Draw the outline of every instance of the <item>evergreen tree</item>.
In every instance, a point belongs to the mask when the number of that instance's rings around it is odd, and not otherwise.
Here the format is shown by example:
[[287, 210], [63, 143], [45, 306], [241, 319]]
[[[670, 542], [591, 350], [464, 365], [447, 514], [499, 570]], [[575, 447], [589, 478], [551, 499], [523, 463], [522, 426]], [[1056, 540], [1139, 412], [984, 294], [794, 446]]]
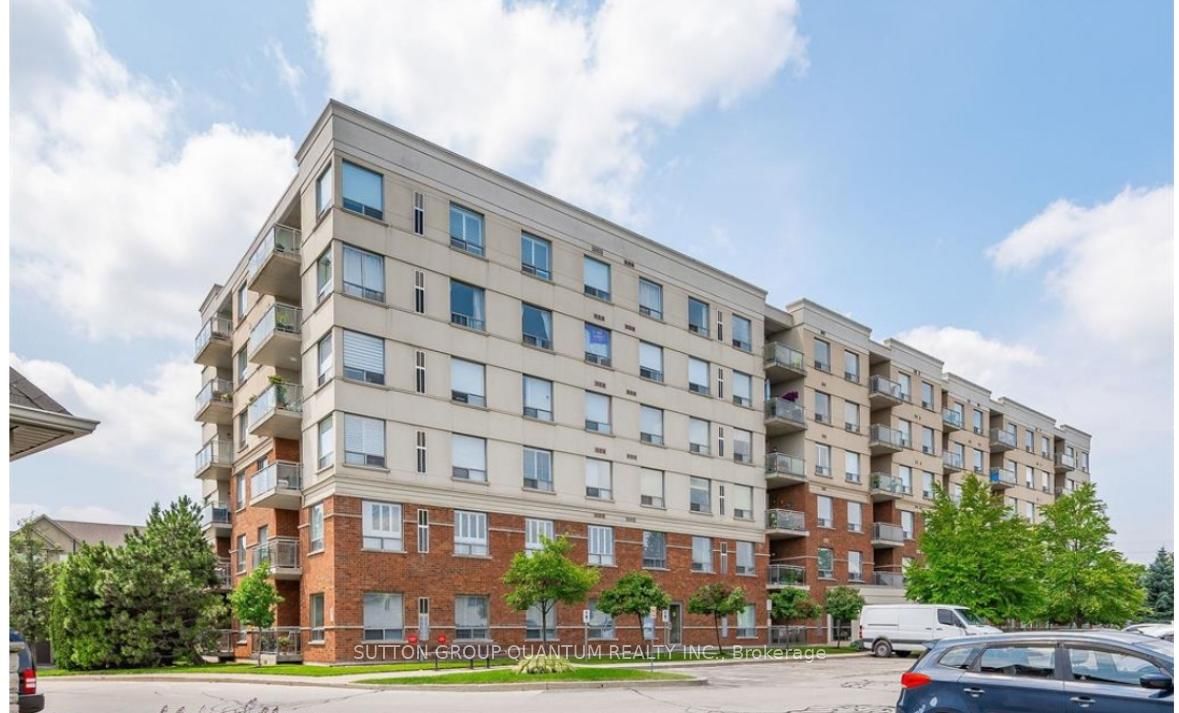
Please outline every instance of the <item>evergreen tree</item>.
[[[600, 593], [597, 604], [597, 608], [613, 617], [628, 615], [637, 616], [640, 631], [642, 631], [642, 617], [649, 615], [652, 608], [663, 609], [670, 605], [670, 597], [647, 571], [632, 571], [622, 576], [614, 586]], [[652, 624], [654, 637], [654, 620]]]
[[1143, 586], [1146, 591], [1146, 606], [1149, 610], [1151, 618], [1158, 621], [1172, 621], [1174, 617], [1174, 554], [1160, 547], [1155, 559], [1147, 569], [1143, 577]]
[[532, 552], [516, 552], [503, 579], [504, 584], [512, 589], [504, 596], [507, 604], [517, 611], [526, 611], [535, 605], [540, 609], [542, 642], [547, 645], [547, 624], [557, 603], [574, 604], [584, 601], [588, 593], [598, 581], [599, 573], [596, 569], [575, 563], [567, 557], [573, 546], [566, 537], [560, 536], [555, 539], [544, 538], [541, 550]]
[[31, 528], [31, 520], [23, 520], [10, 538], [10, 626], [22, 633], [30, 649], [35, 649], [36, 644], [49, 639], [50, 611], [53, 595], [55, 569], [51, 560], [48, 543]]
[[112, 627], [112, 610], [104, 590], [113, 565], [114, 550], [102, 543], [95, 546], [84, 544], [59, 565], [50, 610], [50, 635], [56, 664], [65, 669], [98, 669], [115, 667], [123, 664]]
[[712, 616], [719, 651], [723, 656], [724, 650], [720, 635], [720, 619], [726, 616], [734, 615], [744, 610], [748, 605], [742, 587], [732, 588], [722, 582], [704, 585], [695, 591], [691, 596], [688, 603], [689, 613]]

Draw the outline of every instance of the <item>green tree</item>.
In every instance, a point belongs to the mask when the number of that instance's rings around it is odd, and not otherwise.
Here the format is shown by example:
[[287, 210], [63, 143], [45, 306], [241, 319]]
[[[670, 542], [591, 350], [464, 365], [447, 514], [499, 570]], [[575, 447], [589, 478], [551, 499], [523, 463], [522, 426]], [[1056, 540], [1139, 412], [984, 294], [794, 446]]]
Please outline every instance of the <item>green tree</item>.
[[1105, 504], [1097, 498], [1095, 489], [1090, 482], [1063, 496], [1042, 509], [1043, 520], [1037, 529], [1046, 558], [1044, 573], [1045, 616], [1053, 622], [1078, 626], [1085, 624], [1122, 625], [1140, 612], [1146, 600], [1146, 592], [1139, 583], [1134, 569], [1112, 545], [1111, 538], [1114, 533], [1105, 510]]
[[775, 592], [770, 598], [772, 619], [786, 621], [801, 619], [812, 619], [819, 615], [822, 608], [811, 599], [807, 590], [798, 588], [788, 588]]
[[[642, 632], [642, 618], [650, 613], [651, 608], [664, 609], [670, 605], [670, 597], [658, 584], [648, 571], [632, 571], [622, 576], [613, 587], [605, 590], [598, 597], [597, 608], [613, 617], [633, 615], [638, 619], [639, 628]], [[654, 620], [652, 624], [654, 630]]]
[[1000, 497], [992, 495], [988, 485], [972, 475], [963, 481], [960, 501], [956, 503], [940, 488], [935, 486], [934, 504], [924, 514], [924, 526], [918, 544], [923, 556], [906, 569], [906, 599], [926, 603], [951, 603], [968, 607], [982, 618], [993, 621], [1011, 620], [1031, 621], [1042, 608], [1043, 592], [1040, 583], [1044, 559], [1030, 523], [1005, 508]]
[[18, 529], [10, 536], [10, 626], [20, 631], [31, 650], [39, 642], [49, 640], [50, 609], [53, 598], [54, 568], [48, 543], [32, 529], [30, 518], [18, 523]]
[[59, 565], [50, 610], [50, 635], [56, 664], [65, 669], [95, 669], [116, 667], [122, 663], [112, 625], [112, 610], [104, 591], [105, 584], [112, 568], [115, 554], [113, 549], [101, 543], [95, 546], [84, 544]]
[[1149, 611], [1150, 618], [1159, 621], [1172, 621], [1174, 617], [1174, 554], [1161, 547], [1142, 578], [1142, 585], [1146, 592], [1146, 606]]
[[732, 588], [722, 582], [704, 585], [695, 591], [691, 596], [688, 603], [688, 611], [693, 614], [708, 615], [713, 618], [714, 628], [719, 651], [723, 656], [724, 650], [720, 635], [720, 619], [725, 616], [734, 615], [744, 610], [748, 605], [742, 587]]
[[547, 645], [547, 623], [557, 603], [572, 604], [584, 601], [588, 593], [598, 581], [599, 573], [595, 568], [575, 564], [568, 556], [573, 546], [566, 537], [560, 536], [554, 539], [544, 538], [541, 549], [533, 552], [519, 552], [515, 554], [502, 580], [511, 590], [504, 597], [509, 606], [518, 611], [526, 611], [535, 605], [540, 609], [542, 642]]
[[827, 589], [823, 609], [835, 621], [836, 645], [840, 645], [842, 628], [839, 622], [850, 622], [859, 616], [866, 602], [858, 590], [849, 586], [838, 586]]
[[[263, 562], [240, 580], [228, 598], [234, 615], [238, 620], [240, 626], [264, 630], [273, 626], [276, 618], [275, 612], [277, 605], [283, 601], [270, 579], [269, 563]], [[257, 661], [261, 665], [261, 656]]]

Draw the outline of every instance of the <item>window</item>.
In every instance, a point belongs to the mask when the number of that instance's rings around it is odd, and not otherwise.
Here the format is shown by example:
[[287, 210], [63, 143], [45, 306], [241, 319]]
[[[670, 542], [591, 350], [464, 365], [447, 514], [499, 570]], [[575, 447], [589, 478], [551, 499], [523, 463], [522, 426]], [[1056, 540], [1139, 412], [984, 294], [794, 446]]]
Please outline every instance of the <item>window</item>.
[[709, 383], [709, 378], [710, 366], [708, 362], [690, 356], [688, 362], [689, 367], [688, 372], [688, 380], [689, 390], [695, 393], [706, 395], [710, 394]]
[[425, 431], [419, 430], [416, 433], [416, 443], [415, 447], [416, 463], [416, 472], [424, 475], [427, 471], [427, 463], [426, 459], [427, 453], [426, 435]]
[[861, 482], [860, 454], [850, 451], [844, 451], [845, 475], [845, 480], [853, 483], [857, 483]]
[[241, 385], [252, 371], [247, 358], [247, 349], [243, 348], [235, 354], [235, 368], [236, 384]]
[[321, 502], [310, 508], [309, 515], [309, 546], [311, 552], [317, 552], [324, 549], [324, 506]]
[[663, 351], [661, 347], [647, 342], [639, 342], [639, 358], [640, 376], [645, 379], [659, 382], [663, 382]]
[[921, 382], [922, 392], [922, 406], [927, 409], [934, 409], [935, 405], [934, 398], [934, 386], [928, 382], [923, 381]]
[[480, 640], [488, 638], [489, 599], [485, 596], [459, 595], [455, 597], [455, 640]]
[[950, 497], [953, 502], [957, 503], [961, 501], [962, 492], [962, 488], [960, 484], [956, 483], [951, 483], [950, 488]]
[[602, 300], [611, 300], [611, 277], [609, 264], [586, 256], [583, 265], [584, 293]]
[[735, 574], [748, 576], [755, 574], [754, 553], [754, 542], [737, 541], [736, 546], [736, 557]]
[[706, 537], [692, 536], [692, 562], [691, 567], [692, 571], [703, 572], [712, 572], [713, 570], [711, 538]]
[[607, 367], [611, 366], [611, 331], [593, 324], [585, 323], [585, 361]]
[[331, 464], [334, 458], [334, 447], [335, 443], [332, 417], [328, 416], [322, 420], [317, 424], [317, 438], [318, 468], [324, 468]]
[[242, 510], [246, 505], [246, 492], [245, 477], [244, 473], [239, 473], [234, 476], [234, 505], [236, 510]]
[[349, 295], [378, 302], [385, 302], [384, 272], [384, 261], [381, 256], [346, 245], [342, 247], [343, 259], [343, 292]]
[[486, 461], [486, 444], [483, 438], [457, 434], [452, 434], [452, 477], [456, 479], [480, 482], [487, 482]]
[[848, 530], [852, 532], [862, 532], [863, 528], [862, 511], [862, 504], [857, 502], [847, 501], [847, 510]]
[[1139, 687], [1143, 675], [1166, 675], [1157, 667], [1146, 659], [1131, 654], [1098, 649], [1089, 649], [1071, 645], [1068, 652], [1071, 671], [1071, 680], [1080, 682], [1106, 684], [1116, 684]]
[[640, 505], [659, 508], [664, 508], [664, 472], [647, 468], [642, 468], [640, 472]]
[[929, 427], [922, 427], [922, 451], [927, 454], [936, 455], [935, 448], [935, 433], [933, 429]]
[[429, 511], [423, 508], [417, 510], [417, 551], [420, 553], [429, 553]]
[[853, 352], [844, 350], [844, 379], [858, 384], [860, 378], [859, 361], [859, 356]]
[[552, 520], [527, 518], [525, 520], [525, 552], [531, 552], [540, 551], [543, 547], [545, 539], [551, 540], [554, 539], [554, 524]]
[[528, 375], [523, 375], [523, 415], [527, 417], [545, 421], [553, 421], [553, 382]]
[[753, 491], [752, 487], [743, 485], [733, 485], [733, 515], [735, 519], [753, 520]]
[[316, 214], [320, 215], [330, 208], [333, 202], [334, 190], [334, 173], [332, 164], [330, 162], [316, 181]]
[[816, 391], [814, 396], [815, 402], [815, 421], [822, 423], [831, 423], [831, 396], [822, 392]]
[[480, 331], [485, 330], [484, 289], [457, 281], [452, 279], [450, 284], [451, 310], [451, 323], [464, 327]]
[[378, 593], [365, 593], [363, 600], [363, 641], [399, 641], [404, 639], [404, 607], [402, 594]]
[[425, 314], [425, 276], [423, 272], [415, 270], [414, 275], [414, 308], [416, 313]]
[[1025, 450], [1028, 452], [1034, 452], [1034, 446], [1035, 436], [1034, 431], [1030, 428], [1026, 428], [1024, 432]]
[[752, 324], [750, 320], [735, 314], [731, 316], [733, 321], [732, 332], [732, 345], [744, 351], [752, 351]]
[[379, 502], [365, 501], [363, 505], [363, 538], [362, 545], [364, 549], [380, 550], [400, 552], [404, 550], [402, 535], [402, 515], [401, 506], [397, 504]]
[[342, 165], [342, 201], [344, 209], [365, 215], [379, 220], [383, 220], [383, 178], [380, 174], [343, 160]]
[[235, 554], [236, 573], [240, 574], [246, 571], [247, 554], [246, 535], [242, 534], [237, 536], [237, 544]]
[[521, 268], [524, 272], [547, 280], [551, 279], [551, 241], [522, 232], [521, 241]]
[[733, 394], [732, 398], [733, 402], [739, 405], [748, 407], [752, 405], [752, 395], [753, 383], [751, 375], [733, 370]]
[[384, 339], [343, 329], [343, 347], [344, 377], [373, 384], [384, 384]]
[[553, 456], [552, 451], [526, 447], [523, 450], [523, 484], [525, 488], [549, 492], [553, 491], [554, 487], [553, 481], [552, 462]]
[[587, 603], [590, 614], [589, 621], [587, 625], [587, 636], [591, 639], [615, 639], [615, 630], [613, 617], [601, 611], [597, 607], [597, 600], [591, 599]]
[[248, 411], [244, 408], [238, 415], [237, 431], [238, 437], [237, 444], [239, 449], [244, 448], [247, 442], [248, 433], [247, 432], [247, 417]]
[[661, 320], [663, 317], [663, 301], [662, 286], [656, 283], [640, 277], [639, 284], [639, 310], [641, 314]]
[[819, 476], [827, 477], [831, 477], [831, 445], [820, 443], [815, 444], [816, 459], [815, 474]]
[[973, 449], [973, 470], [978, 473], [982, 473], [984, 469], [983, 460], [984, 453], [978, 449]]
[[454, 529], [454, 550], [456, 555], [471, 556], [488, 556], [488, 540], [487, 517], [486, 513], [455, 510], [454, 514], [455, 518]]
[[663, 410], [652, 407], [644, 405], [640, 407], [640, 441], [656, 445], [663, 445], [664, 441], [663, 434]]
[[586, 482], [585, 489], [587, 497], [608, 500], [612, 498], [612, 475], [610, 462], [597, 459], [587, 458], [585, 464], [585, 474]]
[[901, 373], [898, 376], [899, 389], [901, 398], [905, 401], [911, 401], [911, 377], [909, 374]]
[[425, 355], [423, 351], [415, 351], [415, 391], [423, 395], [426, 391], [426, 378]]
[[914, 538], [914, 513], [910, 511], [905, 511], [900, 511], [901, 519], [901, 525], [905, 540], [911, 540]]
[[1025, 466], [1025, 486], [1030, 489], [1034, 489], [1035, 485], [1035, 481], [1034, 470], [1031, 466]]
[[834, 524], [833, 515], [833, 501], [831, 497], [821, 495], [817, 497], [818, 510], [817, 523], [819, 527], [832, 528]]
[[897, 474], [901, 484], [904, 493], [912, 493], [912, 471], [911, 467], [902, 465], [897, 467]]
[[733, 457], [735, 461], [745, 463], [752, 463], [752, 433], [746, 430], [733, 428]]
[[542, 616], [542, 605], [538, 602], [527, 609], [525, 617], [525, 639], [530, 640], [546, 640], [551, 641], [557, 637], [556, 610], [555, 605], [547, 611], [547, 616]]
[[854, 433], [859, 433], [860, 425], [859, 405], [850, 401], [845, 401], [845, 430]]
[[585, 406], [585, 426], [586, 430], [602, 433], [611, 433], [611, 398], [606, 395], [594, 392], [586, 391], [584, 396]]
[[666, 534], [661, 532], [643, 531], [643, 552], [642, 567], [652, 569], [663, 569], [667, 567]]
[[1050, 440], [1047, 436], [1041, 436], [1041, 454], [1043, 457], [1050, 458], [1052, 454], [1052, 446]]
[[908, 448], [912, 442], [912, 426], [911, 422], [903, 419], [898, 419], [898, 427], [897, 429], [901, 445]]
[[983, 434], [983, 411], [974, 408], [972, 416], [972, 424], [974, 433], [979, 434]]
[[711, 480], [694, 476], [690, 478], [690, 512], [711, 513]]
[[1024, 517], [1030, 522], [1034, 522], [1035, 518], [1035, 504], [1030, 501], [1024, 501]]
[[940, 657], [937, 665], [950, 668], [966, 671], [976, 649], [970, 646], [963, 646], [950, 649]]
[[691, 417], [689, 417], [689, 427], [688, 432], [690, 452], [703, 455], [708, 455], [710, 451], [710, 425], [708, 421]]
[[526, 344], [544, 349], [552, 349], [553, 328], [551, 311], [525, 303], [522, 306], [522, 341]]
[[820, 370], [829, 372], [831, 369], [830, 344], [824, 340], [816, 338], [814, 341], [814, 349], [815, 353], [814, 362], [814, 366]]
[[320, 300], [324, 299], [333, 289], [332, 254], [330, 246], [318, 259], [316, 265], [316, 278], [317, 298]]
[[922, 493], [924, 498], [928, 499], [932, 499], [934, 495], [934, 488], [935, 478], [934, 473], [926, 471], [923, 474], [923, 488]]
[[587, 529], [588, 550], [589, 554], [588, 564], [611, 566], [614, 565], [614, 533], [611, 527], [589, 525]]
[[979, 673], [1049, 679], [1055, 677], [1055, 646], [998, 646], [986, 649], [982, 654], [977, 665]]
[[706, 337], [709, 336], [709, 304], [693, 298], [689, 298], [688, 321], [688, 325], [689, 331]]
[[380, 467], [385, 467], [385, 421], [349, 414], [344, 414], [345, 444], [345, 464]]
[[424, 195], [419, 192], [413, 192], [413, 232], [418, 235], [424, 235], [424, 220], [425, 216]]
[[452, 203], [450, 207], [450, 242], [451, 246], [469, 253], [480, 256], [484, 255], [484, 219], [481, 214]]
[[748, 638], [754, 638], [757, 636], [756, 629], [756, 606], [753, 604], [747, 604], [737, 615], [737, 623], [735, 635], [737, 639]]
[[858, 551], [848, 551], [848, 579], [852, 582], [859, 582], [863, 581], [862, 566], [862, 553]]
[[324, 596], [321, 592], [309, 595], [309, 601], [310, 639], [313, 641], [323, 641], [325, 636], [324, 615]]
[[455, 358], [451, 358], [451, 394], [452, 400], [474, 406], [485, 406], [484, 365]]
[[834, 576], [834, 553], [832, 549], [828, 548], [819, 548], [817, 554], [817, 562], [818, 576], [822, 579], [832, 579]]
[[320, 386], [330, 379], [333, 367], [332, 336], [330, 332], [317, 343], [317, 381]]

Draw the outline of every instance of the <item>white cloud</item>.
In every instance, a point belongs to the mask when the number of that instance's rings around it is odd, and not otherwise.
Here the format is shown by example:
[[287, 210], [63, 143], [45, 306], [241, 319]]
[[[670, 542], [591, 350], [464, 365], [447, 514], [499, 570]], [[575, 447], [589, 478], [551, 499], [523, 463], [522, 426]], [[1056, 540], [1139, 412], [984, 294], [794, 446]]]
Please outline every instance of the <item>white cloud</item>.
[[293, 172], [291, 140], [218, 123], [173, 145], [179, 89], [162, 89], [131, 73], [105, 49], [85, 15], [62, 1], [16, 0], [13, 4], [12, 90], [11, 137], [13, 286], [33, 292], [60, 312], [67, 323], [94, 338], [153, 336], [192, 338], [197, 328], [195, 311], [214, 277], [228, 273], [243, 244], [256, 232]]
[[949, 370], [986, 386], [1008, 380], [1013, 373], [1022, 368], [1040, 366], [1044, 361], [1033, 346], [1014, 344], [1007, 344], [995, 339], [988, 338], [976, 331], [954, 327], [921, 326], [897, 335], [899, 340], [944, 360]]
[[660, 0], [639, 3], [608, 0], [590, 13], [583, 4], [566, 10], [549, 3], [476, 0], [462, 3], [357, 2], [312, 0], [311, 21], [334, 95], [503, 171], [537, 171], [540, 185], [562, 197], [622, 219], [630, 216], [630, 195], [645, 167], [643, 153], [661, 128], [672, 127], [693, 111], [712, 106], [725, 108], [762, 86], [788, 64], [801, 71], [806, 65], [806, 42], [796, 29], [797, 3], [793, 0], [755, 0], [727, 5], [723, 13], [706, 1]]
[[280, 80], [296, 100], [301, 100], [301, 86], [304, 74], [302, 68], [290, 63], [280, 41], [273, 40], [265, 45], [264, 50], [265, 55], [274, 63], [276, 72]]

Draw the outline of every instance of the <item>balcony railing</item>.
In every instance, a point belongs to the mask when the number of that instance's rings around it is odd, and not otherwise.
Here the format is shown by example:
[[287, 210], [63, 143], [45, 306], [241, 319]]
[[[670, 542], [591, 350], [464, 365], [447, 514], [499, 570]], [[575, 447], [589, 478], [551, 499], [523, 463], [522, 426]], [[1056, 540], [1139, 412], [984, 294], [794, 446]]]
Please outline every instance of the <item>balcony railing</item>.
[[297, 661], [302, 659], [301, 647], [302, 641], [302, 633], [299, 627], [279, 627], [252, 632], [254, 646], [253, 650], [259, 654], [274, 655], [279, 662], [286, 661]]
[[211, 403], [215, 401], [232, 405], [233, 391], [233, 383], [225, 378], [214, 378], [205, 383], [195, 398], [197, 414], [202, 411]]
[[768, 475], [780, 475], [793, 476], [799, 478], [805, 478], [806, 474], [804, 459], [778, 452], [772, 452], [767, 454], [766, 459], [766, 471]]
[[886, 473], [872, 473], [870, 479], [870, 489], [874, 491], [898, 495], [905, 495], [909, 494], [910, 490], [898, 476]]
[[799, 424], [805, 424], [805, 409], [800, 403], [779, 398], [770, 398], [765, 403], [765, 411], [767, 419], [782, 419]]
[[252, 550], [252, 568], [256, 568], [264, 564], [268, 564], [272, 573], [278, 570], [299, 568], [298, 549], [298, 542], [296, 538], [277, 537], [268, 540], [266, 545], [256, 545]]
[[767, 342], [764, 348], [764, 362], [767, 367], [777, 367], [800, 373], [805, 373], [805, 358], [802, 352], [776, 342]]
[[230, 441], [226, 439], [210, 439], [195, 455], [195, 472], [200, 473], [206, 469], [214, 466], [228, 468], [232, 466], [233, 458], [233, 449]]
[[992, 485], [1005, 486], [1014, 486], [1018, 484], [1018, 477], [1015, 471], [1002, 468], [991, 468], [989, 475], [989, 480]]
[[880, 541], [899, 544], [903, 544], [905, 537], [904, 529], [897, 525], [889, 523], [873, 523], [872, 541], [876, 542]]
[[992, 447], [1016, 448], [1017, 444], [1017, 440], [1015, 435], [1009, 431], [1001, 429], [992, 428], [990, 432], [990, 442]]
[[895, 572], [874, 572], [873, 579], [874, 585], [900, 588], [905, 586], [905, 579], [903, 574]]
[[802, 646], [806, 645], [807, 641], [808, 630], [813, 627], [799, 625], [774, 625], [769, 627], [768, 634], [768, 642], [770, 646], [778, 646], [785, 647]]
[[275, 225], [266, 235], [251, 257], [248, 267], [248, 277], [251, 278], [257, 274], [258, 270], [272, 254], [284, 254], [298, 256], [300, 251], [301, 233], [297, 229], [281, 225]]
[[232, 589], [232, 572], [229, 558], [218, 558], [214, 568], [214, 572], [216, 577], [216, 585], [218, 589], [225, 590]]
[[952, 409], [944, 409], [942, 415], [943, 423], [948, 426], [955, 429], [960, 429], [964, 428], [964, 417], [963, 413]]
[[767, 528], [774, 530], [784, 530], [801, 532], [806, 530], [805, 517], [805, 513], [798, 511], [783, 509], [769, 509], [767, 512]]
[[201, 520], [202, 528], [208, 528], [216, 525], [225, 526], [231, 525], [231, 513], [228, 505], [210, 503], [203, 506]]
[[873, 424], [870, 428], [870, 445], [882, 445], [888, 447], [899, 449], [906, 447], [908, 445], [907, 440], [902, 432], [880, 424]]
[[301, 464], [295, 463], [278, 461], [270, 464], [260, 470], [253, 475], [251, 481], [251, 490], [252, 498], [260, 498], [273, 492], [282, 490], [293, 491], [301, 491]]
[[301, 326], [301, 310], [290, 305], [274, 303], [264, 314], [251, 331], [248, 346], [248, 351], [251, 356], [270, 338], [276, 334], [300, 335]]
[[806, 571], [804, 567], [799, 565], [777, 564], [772, 563], [767, 566], [768, 585], [772, 587], [775, 586], [806, 586]]
[[869, 384], [870, 396], [873, 395], [883, 396], [898, 401], [903, 401], [907, 400], [905, 394], [901, 385], [885, 377], [877, 375], [870, 376]]
[[946, 468], [953, 470], [964, 470], [964, 459], [962, 455], [956, 452], [950, 451], [943, 452], [943, 463]]
[[1063, 452], [1057, 454], [1055, 460], [1055, 465], [1062, 469], [1067, 469], [1071, 470], [1076, 468], [1076, 457]]
[[278, 410], [300, 413], [302, 408], [301, 395], [301, 385], [285, 382], [275, 382], [260, 394], [256, 400], [249, 405], [248, 412], [248, 420], [251, 428], [272, 413]]
[[232, 324], [230, 319], [225, 317], [213, 317], [204, 323], [198, 333], [195, 339], [195, 343], [194, 354], [199, 355], [206, 346], [213, 340], [221, 340], [228, 342], [232, 333]]

